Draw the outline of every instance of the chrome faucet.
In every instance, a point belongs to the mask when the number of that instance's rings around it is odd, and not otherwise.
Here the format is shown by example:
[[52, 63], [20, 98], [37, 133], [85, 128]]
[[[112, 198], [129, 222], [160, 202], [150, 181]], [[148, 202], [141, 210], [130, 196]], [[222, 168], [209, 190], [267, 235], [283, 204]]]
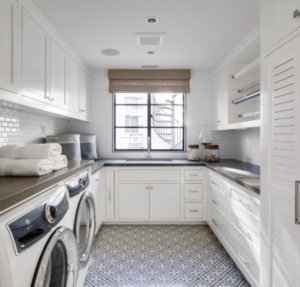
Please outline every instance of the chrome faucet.
[[145, 154], [145, 157], [148, 159], [146, 160], [151, 160], [151, 148], [150, 139], [151, 141], [150, 137], [148, 137], [147, 142], [147, 154]]

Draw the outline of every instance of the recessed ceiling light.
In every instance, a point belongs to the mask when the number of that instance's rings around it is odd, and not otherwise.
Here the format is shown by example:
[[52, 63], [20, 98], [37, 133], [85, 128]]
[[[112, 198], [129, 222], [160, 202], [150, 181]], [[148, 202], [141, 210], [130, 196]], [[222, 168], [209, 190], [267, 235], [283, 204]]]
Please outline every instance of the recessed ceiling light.
[[158, 23], [159, 19], [158, 21], [158, 18], [154, 17], [148, 17], [146, 20], [147, 23], [150, 24], [154, 24]]
[[146, 52], [150, 55], [152, 55], [156, 53], [153, 51], [150, 51]]
[[100, 52], [104, 55], [109, 56], [116, 56], [120, 54], [121, 53], [117, 50], [113, 49], [104, 49]]

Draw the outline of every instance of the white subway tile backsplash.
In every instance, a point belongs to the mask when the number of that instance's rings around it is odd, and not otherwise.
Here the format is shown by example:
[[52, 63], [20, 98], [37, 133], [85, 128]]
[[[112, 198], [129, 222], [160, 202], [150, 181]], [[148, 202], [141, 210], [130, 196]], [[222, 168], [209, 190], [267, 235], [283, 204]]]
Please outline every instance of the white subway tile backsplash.
[[[0, 101], [0, 146], [8, 144], [22, 144], [43, 142], [46, 134], [73, 133], [92, 133], [97, 135], [97, 150], [99, 158], [124, 158], [143, 157], [143, 152], [113, 152], [112, 139], [113, 139], [112, 128], [113, 121], [112, 116], [112, 96], [108, 91], [108, 82], [107, 71], [105, 70], [92, 74], [91, 88], [90, 107], [91, 114], [89, 123], [74, 120], [68, 121], [30, 112], [25, 108], [18, 105], [9, 103], [4, 101]], [[191, 91], [187, 96], [187, 144], [198, 144], [200, 131], [206, 119], [210, 125], [213, 119], [212, 113], [213, 76], [211, 71], [192, 70]], [[260, 158], [260, 130], [258, 128], [239, 131], [222, 131], [214, 132], [214, 143], [219, 145], [220, 149], [220, 158], [231, 158], [255, 164], [259, 164]], [[188, 153], [176, 153], [158, 152], [151, 155], [155, 158], [186, 158]], [[198, 152], [203, 160], [205, 154], [203, 145]], [[42, 126], [44, 126], [45, 134], [42, 134]]]
[[[9, 144], [17, 144], [40, 143], [45, 141], [45, 135], [50, 134], [65, 133], [67, 126], [67, 120], [53, 118], [47, 116], [39, 115], [28, 112], [26, 108], [23, 108], [18, 105], [12, 104], [4, 101], [0, 101], [0, 147]], [[42, 134], [42, 130], [41, 128], [42, 124], [45, 128], [45, 134]]]

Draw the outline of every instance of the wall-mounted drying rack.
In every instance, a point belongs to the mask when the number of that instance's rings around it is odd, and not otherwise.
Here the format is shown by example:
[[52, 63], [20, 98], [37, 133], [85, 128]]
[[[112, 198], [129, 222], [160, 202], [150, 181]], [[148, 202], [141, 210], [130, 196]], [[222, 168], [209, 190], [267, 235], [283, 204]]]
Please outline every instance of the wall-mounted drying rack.
[[240, 93], [244, 92], [258, 85], [260, 85], [260, 80], [256, 81], [253, 83], [237, 91]]
[[258, 58], [242, 69], [231, 77], [234, 79], [237, 79], [241, 77], [246, 74], [246, 73], [254, 68], [259, 65], [260, 65], [260, 57]]
[[260, 115], [260, 111], [253, 112], [251, 111], [252, 112], [238, 115], [238, 118], [242, 118], [255, 117], [255, 118]]
[[232, 101], [233, 104], [238, 104], [247, 100], [251, 99], [255, 97], [260, 96], [260, 92], [261, 93], [259, 89], [258, 91], [254, 92], [244, 96], [245, 97], [241, 97]]

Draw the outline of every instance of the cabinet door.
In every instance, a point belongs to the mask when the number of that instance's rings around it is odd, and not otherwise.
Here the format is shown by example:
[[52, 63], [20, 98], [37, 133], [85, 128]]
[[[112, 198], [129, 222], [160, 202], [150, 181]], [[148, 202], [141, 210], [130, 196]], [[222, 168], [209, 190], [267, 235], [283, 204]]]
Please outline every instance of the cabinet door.
[[150, 219], [180, 219], [180, 184], [150, 184]]
[[17, 58], [17, 1], [13, 0], [0, 0], [0, 37], [1, 41], [0, 48], [0, 88], [6, 90], [16, 93], [18, 93], [17, 68], [18, 59]]
[[114, 170], [106, 170], [105, 182], [106, 188], [105, 194], [106, 210], [106, 219], [111, 220], [115, 218], [115, 177]]
[[81, 98], [81, 69], [79, 65], [71, 58], [69, 58], [69, 81], [68, 86], [69, 106], [69, 111], [80, 114], [80, 110], [81, 102], [80, 104]]
[[82, 81], [81, 98], [81, 108], [80, 108], [82, 115], [84, 115], [86, 116], [88, 112], [87, 111], [88, 105], [89, 87], [89, 76], [83, 69], [82, 71]]
[[43, 102], [49, 103], [50, 57], [49, 49], [50, 43], [50, 37], [48, 33], [36, 18], [23, 6], [22, 9], [22, 60], [23, 97], [24, 96]]
[[262, 74], [262, 105], [263, 109], [262, 132], [263, 148], [261, 174], [262, 191], [261, 196], [261, 220], [262, 224], [261, 237], [261, 286], [300, 286], [300, 226], [295, 224], [295, 181], [300, 180], [300, 97], [299, 93], [300, 87], [300, 38], [299, 36], [272, 54], [263, 61]]
[[50, 81], [50, 96], [51, 104], [60, 108], [67, 109], [67, 64], [68, 58], [67, 54], [63, 48], [51, 37], [50, 58], [50, 68], [51, 72]]
[[300, 11], [300, 0], [262, 0], [262, 12], [263, 32], [264, 50], [267, 50], [286, 37], [290, 34], [295, 30], [300, 27], [300, 17], [294, 18], [294, 11], [298, 10]]
[[128, 183], [130, 184], [119, 184], [119, 219], [134, 219], [138, 220], [143, 219], [149, 219], [149, 184], [134, 184]]

